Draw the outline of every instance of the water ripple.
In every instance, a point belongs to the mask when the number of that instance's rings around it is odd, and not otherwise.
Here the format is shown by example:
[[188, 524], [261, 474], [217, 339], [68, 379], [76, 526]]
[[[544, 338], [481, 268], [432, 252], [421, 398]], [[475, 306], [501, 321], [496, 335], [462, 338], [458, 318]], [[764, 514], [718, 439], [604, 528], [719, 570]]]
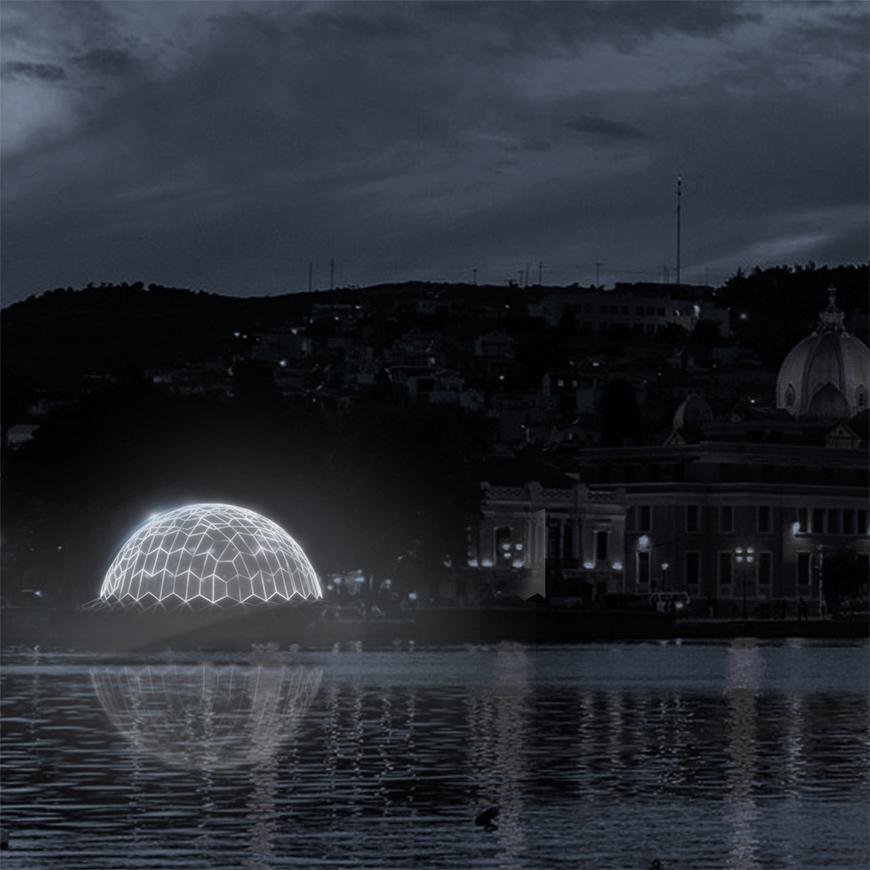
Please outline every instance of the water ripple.
[[[531, 649], [517, 646], [361, 653], [292, 653], [263, 664], [225, 656], [180, 655], [159, 659], [17, 652], [4, 655], [2, 698], [3, 817], [13, 845], [3, 856], [6, 870], [121, 870], [125, 868], [542, 868], [558, 867], [643, 868], [656, 856], [669, 868], [863, 868], [868, 866], [870, 755], [867, 645], [658, 645]], [[500, 808], [493, 831], [474, 825], [475, 816], [488, 805]]]

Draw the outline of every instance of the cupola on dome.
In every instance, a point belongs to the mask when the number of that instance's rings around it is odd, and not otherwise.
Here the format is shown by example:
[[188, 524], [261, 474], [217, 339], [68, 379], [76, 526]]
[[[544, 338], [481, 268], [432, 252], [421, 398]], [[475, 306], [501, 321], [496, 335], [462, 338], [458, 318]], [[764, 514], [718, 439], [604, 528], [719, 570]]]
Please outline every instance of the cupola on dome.
[[692, 393], [678, 406], [673, 419], [673, 430], [680, 430], [686, 427], [701, 427], [714, 421], [714, 416], [711, 407], [703, 397], [696, 393]]
[[135, 602], [176, 600], [182, 602], [202, 601], [213, 604], [320, 598], [322, 593], [317, 575], [299, 544], [276, 523], [250, 510], [226, 504], [194, 504], [155, 515], [129, 538], [115, 557], [103, 581], [100, 598], [105, 601]]
[[[842, 412], [842, 417], [850, 417], [866, 408], [868, 403], [867, 388], [870, 377], [870, 350], [861, 340], [847, 332], [844, 326], [844, 314], [836, 305], [834, 289], [830, 289], [828, 306], [819, 314], [819, 321], [813, 333], [800, 341], [785, 358], [778, 375], [776, 389], [776, 405], [798, 418], [819, 415], [822, 411], [827, 417]], [[814, 398], [823, 389], [825, 394], [813, 405]], [[840, 393], [841, 400], [835, 397], [834, 393]]]

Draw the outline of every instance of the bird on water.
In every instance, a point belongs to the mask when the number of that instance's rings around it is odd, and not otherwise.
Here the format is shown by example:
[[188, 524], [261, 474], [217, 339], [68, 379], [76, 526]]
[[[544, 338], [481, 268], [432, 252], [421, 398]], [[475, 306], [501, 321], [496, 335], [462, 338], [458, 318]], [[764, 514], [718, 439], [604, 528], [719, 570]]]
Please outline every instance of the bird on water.
[[497, 826], [495, 820], [499, 812], [499, 808], [496, 806], [492, 806], [478, 814], [475, 820], [476, 825], [484, 828], [485, 830], [490, 831], [496, 830]]

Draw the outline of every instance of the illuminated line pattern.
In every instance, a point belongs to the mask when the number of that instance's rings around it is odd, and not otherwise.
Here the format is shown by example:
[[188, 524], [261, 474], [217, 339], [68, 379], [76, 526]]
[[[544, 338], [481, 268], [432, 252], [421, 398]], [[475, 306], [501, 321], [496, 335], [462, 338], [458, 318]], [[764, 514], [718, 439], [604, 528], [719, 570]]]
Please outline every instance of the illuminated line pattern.
[[295, 597], [320, 599], [323, 595], [317, 575], [301, 547], [279, 526], [264, 516], [243, 508], [222, 504], [194, 504], [156, 515], [130, 537], [112, 562], [102, 584], [100, 598], [105, 601], [136, 602], [178, 600], [182, 602], [201, 600], [214, 604], [289, 600]]

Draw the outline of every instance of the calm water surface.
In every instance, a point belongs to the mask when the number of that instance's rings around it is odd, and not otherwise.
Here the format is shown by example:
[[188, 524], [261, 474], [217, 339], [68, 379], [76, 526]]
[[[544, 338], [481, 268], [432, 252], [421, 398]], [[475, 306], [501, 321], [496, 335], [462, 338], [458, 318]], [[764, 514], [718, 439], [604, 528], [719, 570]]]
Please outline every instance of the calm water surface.
[[[437, 650], [290, 652], [263, 659], [191, 654], [145, 658], [6, 652], [2, 678], [3, 825], [11, 831], [11, 848], [2, 854], [4, 870], [121, 870], [125, 868], [621, 868], [645, 870], [656, 856], [669, 868], [868, 868], [870, 820], [867, 645], [788, 642], [771, 646], [738, 641], [730, 644], [650, 644], [533, 648], [510, 645]], [[475, 816], [490, 805], [500, 808], [495, 831], [474, 825]]]

